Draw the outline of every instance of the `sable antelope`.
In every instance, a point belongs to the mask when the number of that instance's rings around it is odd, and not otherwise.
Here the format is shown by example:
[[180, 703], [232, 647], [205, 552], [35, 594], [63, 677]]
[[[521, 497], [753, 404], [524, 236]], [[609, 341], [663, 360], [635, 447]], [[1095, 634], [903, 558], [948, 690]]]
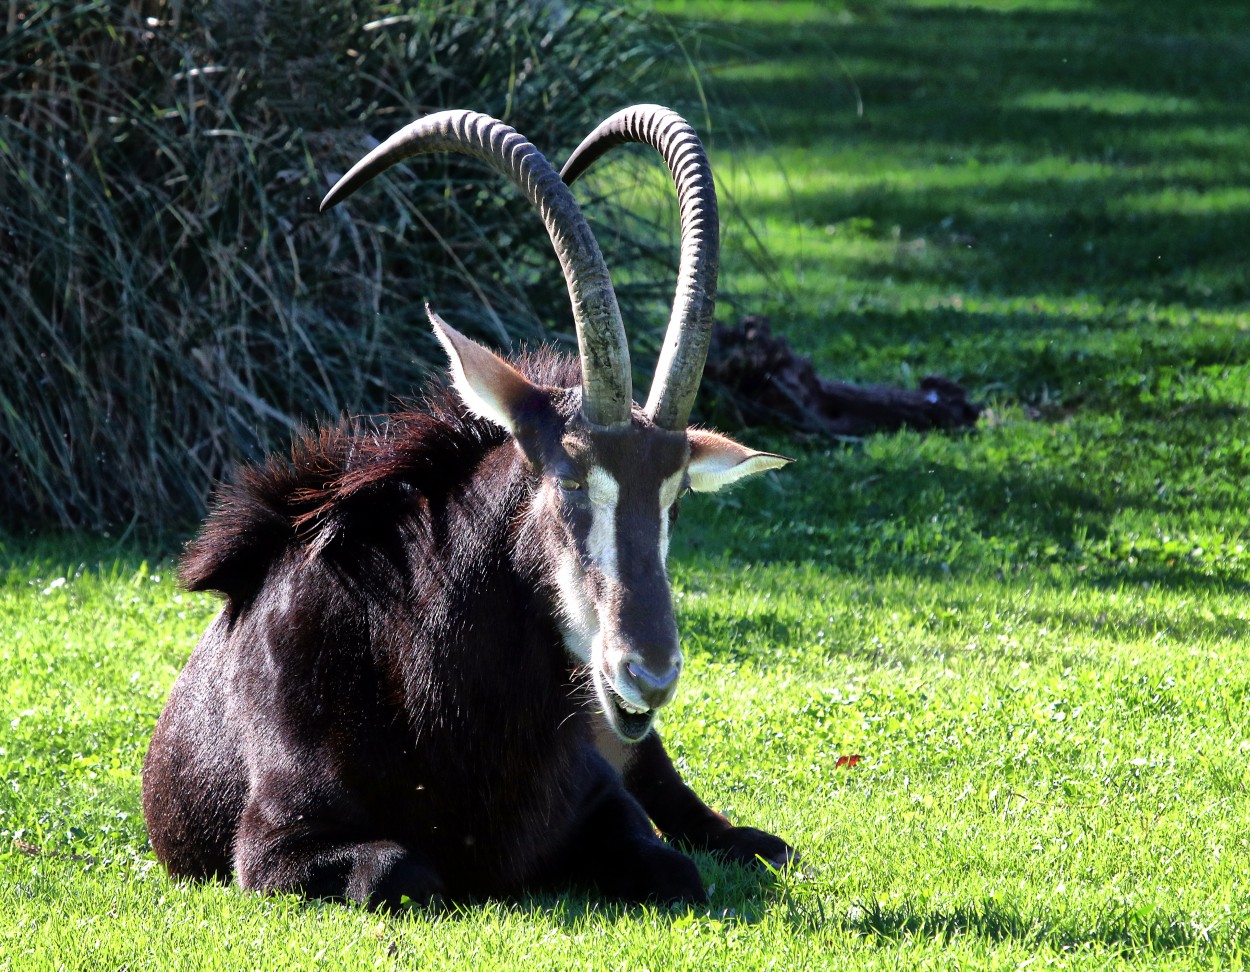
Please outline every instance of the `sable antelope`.
[[144, 809], [153, 848], [173, 876], [199, 877], [236, 875], [243, 886], [392, 906], [404, 899], [516, 894], [524, 889], [579, 882], [625, 900], [704, 901], [705, 893], [694, 862], [659, 837], [649, 820], [674, 844], [782, 866], [794, 854], [782, 839], [732, 824], [685, 787], [652, 727], [653, 716], [673, 697], [682, 663], [665, 560], [682, 493], [714, 490], [789, 461], [687, 425], [708, 345], [718, 264], [718, 227], [713, 183], [705, 154], [690, 125], [666, 108], [639, 105], [609, 118], [576, 150], [564, 172], [569, 181], [614, 143], [642, 140], [662, 152], [678, 188], [682, 232], [679, 285], [664, 348], [646, 407], [634, 405], [625, 333], [602, 254], [567, 186], [534, 146], [502, 121], [467, 111], [443, 111], [408, 125], [361, 160], [325, 197], [326, 210], [390, 165], [415, 154], [450, 150], [483, 159], [510, 179], [539, 211], [554, 245], [572, 301], [581, 361], [540, 352], [505, 361], [429, 313], [435, 333], [450, 358], [450, 385], [367, 432], [340, 426], [307, 435], [295, 444], [291, 460], [249, 468], [219, 494], [212, 514], [184, 557], [181, 576], [188, 589], [221, 591], [226, 602], [175, 683], [144, 762]]

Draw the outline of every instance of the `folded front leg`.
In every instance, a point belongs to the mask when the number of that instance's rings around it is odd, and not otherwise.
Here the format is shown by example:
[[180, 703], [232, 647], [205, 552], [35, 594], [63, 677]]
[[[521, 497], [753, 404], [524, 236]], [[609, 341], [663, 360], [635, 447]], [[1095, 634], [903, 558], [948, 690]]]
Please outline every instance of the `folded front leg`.
[[619, 776], [596, 756], [602, 765], [600, 778], [589, 792], [581, 816], [562, 850], [552, 878], [593, 886], [606, 895], [633, 902], [705, 904], [708, 899], [698, 869], [690, 858], [667, 845], [654, 831], [643, 808], [622, 787]]
[[425, 856], [393, 841], [363, 839], [350, 833], [350, 829], [324, 821], [299, 820], [285, 826], [266, 821], [254, 802], [243, 814], [234, 851], [235, 868], [241, 885], [249, 890], [298, 893], [311, 898], [349, 899], [372, 908], [398, 908], [405, 897], [418, 904], [426, 904], [445, 892], [443, 881]]
[[723, 815], [709, 808], [691, 788], [684, 783], [654, 729], [647, 737], [634, 746], [622, 770], [623, 779], [629, 792], [638, 799], [659, 830], [672, 841], [692, 849], [707, 850], [725, 859], [744, 864], [756, 864], [760, 860], [775, 868], [782, 868], [798, 860], [798, 853], [781, 838], [755, 828], [735, 826]]

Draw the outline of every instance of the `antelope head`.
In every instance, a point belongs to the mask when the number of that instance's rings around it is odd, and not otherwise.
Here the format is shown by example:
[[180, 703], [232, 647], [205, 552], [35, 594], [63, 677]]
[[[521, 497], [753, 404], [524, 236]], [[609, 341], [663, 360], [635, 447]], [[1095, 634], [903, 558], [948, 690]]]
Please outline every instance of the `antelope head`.
[[[579, 344], [581, 384], [573, 389], [537, 386], [506, 361], [430, 313], [434, 333], [448, 354], [453, 385], [468, 411], [507, 430], [531, 470], [531, 494], [521, 531], [568, 653], [587, 668], [608, 725], [626, 743], [644, 738], [657, 710], [673, 699], [682, 661], [666, 565], [670, 535], [685, 491], [713, 491], [790, 461], [781, 456], [752, 450], [719, 433], [687, 427], [709, 345], [718, 266], [719, 234], [714, 186], [706, 156], [692, 128], [673, 111], [643, 104], [611, 116], [577, 148], [561, 175], [516, 130], [489, 116], [463, 111], [444, 111], [413, 122], [373, 150], [337, 183], [321, 204], [326, 210], [390, 165], [413, 155], [439, 151], [459, 152], [485, 160], [510, 179], [540, 212], [554, 246], [570, 295]], [[677, 187], [682, 236], [677, 293], [663, 348], [646, 406], [634, 405], [628, 351], [619, 308], [600, 249], [566, 185], [612, 145], [635, 141], [648, 143], [663, 155]]]

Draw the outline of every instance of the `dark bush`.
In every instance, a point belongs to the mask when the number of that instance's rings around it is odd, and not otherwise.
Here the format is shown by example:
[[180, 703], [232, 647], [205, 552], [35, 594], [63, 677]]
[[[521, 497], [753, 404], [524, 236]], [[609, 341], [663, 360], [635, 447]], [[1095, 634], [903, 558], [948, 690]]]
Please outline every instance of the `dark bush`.
[[[41, 0], [11, 4], [0, 55], [0, 300], [7, 323], [0, 334], [0, 526], [21, 532], [48, 523], [97, 529], [182, 523], [201, 514], [209, 488], [240, 460], [283, 445], [297, 425], [345, 411], [370, 413], [417, 389], [436, 355], [423, 317], [426, 298], [457, 325], [505, 343], [568, 333], [567, 298], [542, 225], [516, 192], [472, 162], [445, 158], [417, 160], [325, 216], [316, 207], [327, 186], [373, 143], [415, 117], [444, 107], [472, 107], [513, 123], [557, 163], [605, 113], [646, 96], [639, 82], [655, 52], [644, 24], [624, 8], [606, 2], [562, 3], [557, 0], [450, 0], [383, 4], [349, 0]], [[652, 252], [656, 238], [643, 223], [622, 219], [620, 232], [637, 238], [614, 252]]]

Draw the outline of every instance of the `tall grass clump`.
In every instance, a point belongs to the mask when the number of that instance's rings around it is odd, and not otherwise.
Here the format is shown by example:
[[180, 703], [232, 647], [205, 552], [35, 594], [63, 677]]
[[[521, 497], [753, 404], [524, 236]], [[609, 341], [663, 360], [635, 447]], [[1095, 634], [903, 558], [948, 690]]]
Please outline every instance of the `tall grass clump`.
[[[9, 3], [0, 49], [0, 304], [8, 324], [0, 330], [0, 527], [22, 531], [49, 524], [100, 530], [177, 524], [201, 513], [209, 487], [241, 459], [284, 445], [295, 427], [319, 417], [381, 410], [392, 396], [412, 392], [434, 357], [421, 306], [429, 298], [458, 325], [504, 342], [568, 332], [567, 297], [544, 230], [521, 197], [477, 162], [450, 158], [421, 159], [329, 214], [317, 214], [318, 202], [331, 182], [377, 141], [420, 114], [448, 107], [472, 107], [508, 120], [558, 162], [603, 115], [646, 91], [640, 83], [655, 53], [646, 24], [610, 0], [441, 0], [395, 3], [337, 0], [39, 0]], [[621, 223], [643, 251], [654, 248], [641, 223]]]

